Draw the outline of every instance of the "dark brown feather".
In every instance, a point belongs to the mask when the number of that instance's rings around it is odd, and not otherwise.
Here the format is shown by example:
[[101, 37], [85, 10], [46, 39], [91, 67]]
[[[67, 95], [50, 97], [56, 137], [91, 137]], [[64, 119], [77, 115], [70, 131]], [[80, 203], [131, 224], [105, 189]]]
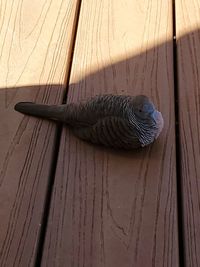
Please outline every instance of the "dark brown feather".
[[36, 104], [28, 102], [21, 102], [17, 104], [14, 109], [25, 114], [50, 119], [57, 120], [65, 123], [72, 128], [75, 135], [84, 140], [94, 143], [116, 148], [120, 148], [131, 149], [150, 144], [157, 138], [161, 131], [163, 126], [163, 119], [161, 113], [156, 110], [152, 102], [146, 97], [146, 96], [103, 95], [97, 96], [85, 102], [82, 102], [78, 104], [54, 105], [50, 105]]

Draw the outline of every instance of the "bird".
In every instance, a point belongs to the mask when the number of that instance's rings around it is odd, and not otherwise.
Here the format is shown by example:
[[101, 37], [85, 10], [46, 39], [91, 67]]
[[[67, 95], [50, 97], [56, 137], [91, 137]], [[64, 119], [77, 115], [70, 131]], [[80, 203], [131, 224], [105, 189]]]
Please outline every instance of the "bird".
[[109, 94], [105, 95], [97, 95], [79, 103], [71, 103], [56, 105], [38, 104], [31, 102], [18, 102], [13, 109], [24, 114], [44, 118], [61, 122], [65, 124], [72, 129], [74, 135], [83, 140], [95, 144], [113, 148], [131, 150], [137, 148], [144, 147], [150, 144], [156, 140], [162, 131], [164, 124], [163, 115], [155, 107], [151, 100], [146, 95], [138, 95], [134, 96], [130, 95], [116, 95]]

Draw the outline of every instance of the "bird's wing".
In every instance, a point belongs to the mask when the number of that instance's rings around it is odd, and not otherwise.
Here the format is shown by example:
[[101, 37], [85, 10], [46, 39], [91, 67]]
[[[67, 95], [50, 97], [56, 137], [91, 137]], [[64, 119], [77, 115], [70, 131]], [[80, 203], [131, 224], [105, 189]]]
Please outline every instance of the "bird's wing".
[[130, 149], [135, 148], [140, 146], [140, 143], [137, 137], [136, 133], [136, 129], [126, 120], [122, 118], [118, 117], [109, 117], [111, 116], [99, 119], [96, 123], [90, 126], [74, 128], [73, 130], [74, 130], [75, 135], [84, 140], [89, 141], [93, 143], [100, 144], [111, 147], [120, 148]]
[[66, 113], [66, 122], [70, 125], [76, 127], [91, 126], [98, 122], [100, 120], [105, 118], [106, 117], [127, 117], [127, 111], [130, 111], [130, 101], [131, 101], [130, 97], [122, 96], [107, 95], [103, 95], [101, 96], [97, 96], [92, 98], [86, 102], [79, 103], [78, 105], [72, 103], [67, 105], [66, 108], [65, 115]]

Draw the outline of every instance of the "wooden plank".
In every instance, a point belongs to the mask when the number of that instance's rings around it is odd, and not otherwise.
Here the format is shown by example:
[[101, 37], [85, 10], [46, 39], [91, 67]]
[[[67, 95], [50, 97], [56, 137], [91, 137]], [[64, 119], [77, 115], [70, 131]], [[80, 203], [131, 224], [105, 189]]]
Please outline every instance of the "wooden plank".
[[148, 148], [133, 152], [115, 151], [91, 145], [81, 141], [74, 137], [68, 129], [63, 130], [60, 149], [44, 251], [42, 262], [42, 266], [124, 266], [178, 266], [177, 216], [176, 193], [176, 171], [174, 125], [172, 30], [172, 1], [142, 1], [82, 0], [81, 9], [70, 81], [68, 102], [76, 102], [99, 93], [129, 94], [133, 95], [141, 93], [150, 96], [164, 115], [165, 127], [158, 141]]
[[200, 3], [196, 0], [178, 0], [176, 3], [176, 19], [177, 39], [178, 79], [178, 91], [179, 99], [178, 103], [179, 111], [180, 147], [180, 170], [182, 189], [183, 224], [184, 253], [185, 259], [185, 266], [200, 266], [200, 245], [199, 241], [200, 237], [200, 179], [200, 142], [199, 138], [200, 134], [200, 101], [199, 97], [200, 87], [200, 75], [199, 71], [200, 61], [200, 34], [199, 30], [200, 24]]
[[11, 1], [1, 0], [0, 33], [0, 146], [0, 216], [1, 220], [0, 227], [0, 266], [33, 266], [37, 250], [45, 200], [52, 164], [54, 149], [56, 128], [55, 124], [21, 115], [12, 109], [17, 101], [33, 101], [49, 103], [60, 103], [62, 99], [71, 53], [71, 48], [77, 9], [78, 1], [68, 0], [38, 0], [34, 1], [28, 0], [19, 0]]

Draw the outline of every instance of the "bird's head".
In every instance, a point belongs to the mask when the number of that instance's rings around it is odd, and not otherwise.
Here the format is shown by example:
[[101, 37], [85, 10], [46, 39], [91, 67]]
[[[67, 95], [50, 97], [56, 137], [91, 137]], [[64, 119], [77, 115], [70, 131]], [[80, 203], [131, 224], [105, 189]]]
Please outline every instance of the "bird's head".
[[163, 128], [164, 124], [163, 118], [161, 113], [155, 108], [154, 104], [150, 101], [148, 97], [143, 95], [139, 95], [134, 98], [133, 103], [133, 111], [136, 122], [135, 126], [137, 130], [137, 135], [142, 146], [145, 146], [153, 142], [159, 135]]

